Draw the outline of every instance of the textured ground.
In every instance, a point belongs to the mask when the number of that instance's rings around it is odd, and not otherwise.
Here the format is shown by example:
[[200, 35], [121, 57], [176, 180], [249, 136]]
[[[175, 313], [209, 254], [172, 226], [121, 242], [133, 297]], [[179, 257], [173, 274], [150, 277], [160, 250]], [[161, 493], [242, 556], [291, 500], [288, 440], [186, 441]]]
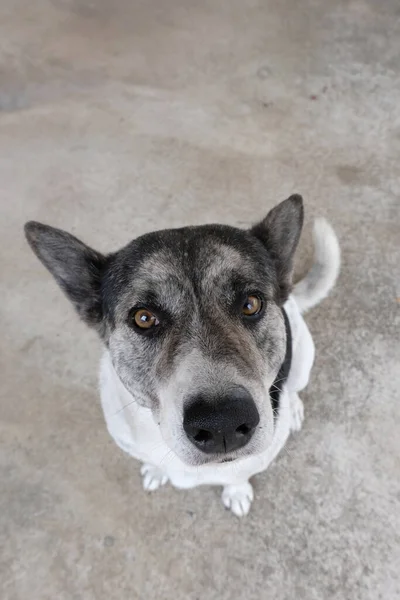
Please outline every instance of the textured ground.
[[[400, 400], [399, 298], [400, 294], [400, 8], [398, 0], [316, 0], [148, 1], [108, 0], [2, 0], [0, 8], [0, 174], [1, 314], [0, 595], [2, 600], [242, 600], [394, 600], [400, 597]], [[95, 336], [81, 324], [45, 270], [29, 251], [21, 233], [24, 220], [35, 218], [72, 231], [103, 251], [116, 248], [140, 233], [157, 228], [216, 221], [244, 225], [262, 217], [271, 206], [295, 190], [305, 195], [308, 227], [316, 214], [329, 217], [339, 234], [343, 253], [343, 270], [334, 294], [307, 317], [319, 351], [311, 384], [303, 396], [306, 406], [306, 425], [268, 472], [256, 478], [256, 501], [249, 517], [241, 523], [222, 509], [217, 488], [179, 492], [167, 487], [149, 498], [142, 492], [138, 465], [116, 448], [106, 432], [95, 387], [100, 346]], [[299, 254], [300, 269], [309, 254], [307, 227]]]

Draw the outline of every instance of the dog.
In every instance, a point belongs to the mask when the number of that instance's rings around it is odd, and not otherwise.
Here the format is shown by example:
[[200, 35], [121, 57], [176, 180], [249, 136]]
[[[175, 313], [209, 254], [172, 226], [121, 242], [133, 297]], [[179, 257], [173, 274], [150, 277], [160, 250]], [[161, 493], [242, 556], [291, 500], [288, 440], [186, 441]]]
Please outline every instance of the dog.
[[293, 259], [303, 226], [303, 202], [301, 196], [293, 195], [272, 209], [263, 220], [247, 230], [224, 225], [204, 225], [152, 232], [139, 237], [117, 252], [103, 256], [67, 232], [36, 222], [25, 224], [26, 237], [33, 251], [50, 272], [84, 321], [97, 331], [105, 347], [100, 369], [101, 400], [108, 431], [120, 448], [140, 461], [144, 490], [152, 491], [170, 481], [173, 486], [184, 489], [204, 484], [223, 486], [222, 499], [224, 506], [240, 518], [248, 513], [253, 499], [253, 489], [248, 479], [266, 469], [284, 446], [290, 433], [300, 429], [303, 421], [303, 404], [298, 394], [307, 386], [314, 359], [314, 344], [302, 314], [327, 296], [338, 276], [340, 265], [340, 249], [335, 233], [327, 221], [318, 218], [314, 225], [315, 262], [303, 280], [292, 287]]

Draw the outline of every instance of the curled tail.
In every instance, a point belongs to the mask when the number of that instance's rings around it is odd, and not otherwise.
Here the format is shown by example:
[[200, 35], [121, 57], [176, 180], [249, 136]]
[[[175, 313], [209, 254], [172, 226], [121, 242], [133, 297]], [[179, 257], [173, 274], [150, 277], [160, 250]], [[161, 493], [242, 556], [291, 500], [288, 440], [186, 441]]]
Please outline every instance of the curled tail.
[[305, 312], [320, 302], [327, 296], [334, 285], [338, 276], [340, 268], [340, 249], [338, 240], [334, 231], [330, 224], [323, 218], [319, 218], [315, 220], [313, 232], [314, 246], [314, 263], [305, 277], [294, 286], [293, 295], [299, 307], [301, 312]]

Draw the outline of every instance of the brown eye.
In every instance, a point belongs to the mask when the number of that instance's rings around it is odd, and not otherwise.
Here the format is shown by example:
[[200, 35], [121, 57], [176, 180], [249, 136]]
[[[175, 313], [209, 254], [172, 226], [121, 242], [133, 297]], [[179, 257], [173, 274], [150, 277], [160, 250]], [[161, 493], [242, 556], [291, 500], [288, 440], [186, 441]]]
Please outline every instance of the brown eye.
[[135, 325], [141, 329], [149, 329], [158, 325], [159, 321], [155, 315], [150, 311], [146, 309], [139, 309], [134, 313], [133, 318]]
[[262, 301], [260, 297], [253, 295], [251, 295], [246, 298], [245, 302], [242, 307], [242, 314], [249, 317], [257, 315], [261, 310], [263, 305]]

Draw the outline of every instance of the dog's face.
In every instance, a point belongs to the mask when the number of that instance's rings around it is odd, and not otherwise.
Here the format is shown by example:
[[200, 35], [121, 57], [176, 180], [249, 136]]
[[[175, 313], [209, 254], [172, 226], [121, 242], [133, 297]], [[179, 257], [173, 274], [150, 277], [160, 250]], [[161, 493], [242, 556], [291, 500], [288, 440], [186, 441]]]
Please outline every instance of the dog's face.
[[124, 385], [138, 403], [151, 409], [168, 446], [186, 463], [196, 465], [214, 461], [219, 462], [261, 452], [267, 448], [272, 439], [274, 422], [269, 390], [284, 359], [286, 347], [285, 327], [281, 306], [290, 292], [293, 255], [301, 232], [303, 214], [301, 197], [293, 196], [272, 210], [262, 222], [247, 231], [220, 225], [212, 225], [154, 232], [138, 238], [116, 253], [104, 257], [67, 233], [36, 223], [26, 224], [26, 235], [33, 250], [50, 271], [85, 321], [96, 328], [109, 350], [115, 369]]

